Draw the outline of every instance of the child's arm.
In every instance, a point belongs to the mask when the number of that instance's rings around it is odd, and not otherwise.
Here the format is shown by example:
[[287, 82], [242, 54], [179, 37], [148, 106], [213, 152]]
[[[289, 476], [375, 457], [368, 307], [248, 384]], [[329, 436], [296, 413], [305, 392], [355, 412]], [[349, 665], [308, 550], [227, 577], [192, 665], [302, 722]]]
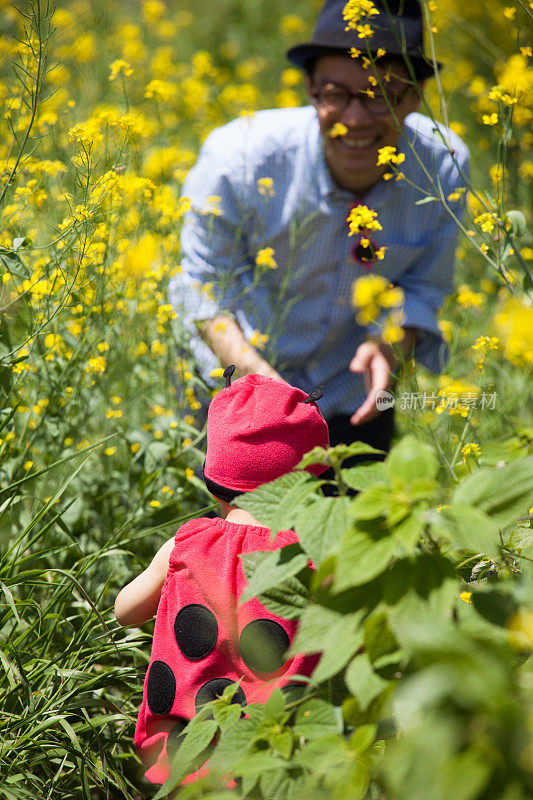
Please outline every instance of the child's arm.
[[161, 590], [165, 580], [169, 565], [169, 558], [174, 546], [174, 537], [165, 543], [156, 554], [149, 566], [139, 575], [122, 589], [116, 599], [114, 609], [117, 620], [124, 627], [142, 625], [153, 617], [157, 611]]

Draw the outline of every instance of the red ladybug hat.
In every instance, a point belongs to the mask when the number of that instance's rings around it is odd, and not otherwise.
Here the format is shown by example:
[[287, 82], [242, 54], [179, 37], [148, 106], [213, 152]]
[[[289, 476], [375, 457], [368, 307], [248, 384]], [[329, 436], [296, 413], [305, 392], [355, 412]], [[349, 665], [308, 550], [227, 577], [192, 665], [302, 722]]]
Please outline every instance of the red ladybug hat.
[[[308, 394], [284, 382], [257, 374], [248, 374], [230, 385], [231, 367], [225, 370], [226, 387], [215, 396], [208, 409], [207, 426], [207, 452], [204, 467], [204, 479], [209, 490], [216, 496], [229, 502], [239, 493], [250, 491], [293, 470], [307, 452], [316, 446], [329, 447], [328, 426], [316, 403], [324, 392], [317, 390]], [[315, 475], [323, 473], [328, 468], [321, 464], [312, 464], [305, 469]]]

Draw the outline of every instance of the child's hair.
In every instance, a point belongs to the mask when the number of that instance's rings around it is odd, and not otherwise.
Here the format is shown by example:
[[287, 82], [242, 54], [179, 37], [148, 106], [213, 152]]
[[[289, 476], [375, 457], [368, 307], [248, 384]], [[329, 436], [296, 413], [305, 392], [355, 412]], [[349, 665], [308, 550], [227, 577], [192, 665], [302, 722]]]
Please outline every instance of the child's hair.
[[[204, 480], [210, 493], [221, 500], [232, 502], [239, 494], [252, 490], [293, 470], [308, 451], [317, 446], [329, 448], [328, 427], [315, 401], [323, 395], [320, 389], [309, 394], [282, 381], [255, 374], [249, 374], [227, 386], [216, 395], [209, 406], [207, 421], [207, 451], [203, 471]], [[313, 464], [305, 468], [317, 476], [328, 468], [321, 464]]]

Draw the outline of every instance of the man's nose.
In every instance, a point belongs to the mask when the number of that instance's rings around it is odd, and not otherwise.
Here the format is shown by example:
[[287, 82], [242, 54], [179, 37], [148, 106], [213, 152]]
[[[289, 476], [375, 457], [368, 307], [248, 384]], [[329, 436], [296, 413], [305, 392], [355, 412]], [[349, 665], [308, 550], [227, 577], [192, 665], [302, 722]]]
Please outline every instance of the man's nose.
[[343, 111], [341, 121], [349, 127], [356, 127], [362, 124], [368, 124], [369, 120], [372, 120], [372, 116], [365, 106], [362, 98], [357, 96], [352, 96]]

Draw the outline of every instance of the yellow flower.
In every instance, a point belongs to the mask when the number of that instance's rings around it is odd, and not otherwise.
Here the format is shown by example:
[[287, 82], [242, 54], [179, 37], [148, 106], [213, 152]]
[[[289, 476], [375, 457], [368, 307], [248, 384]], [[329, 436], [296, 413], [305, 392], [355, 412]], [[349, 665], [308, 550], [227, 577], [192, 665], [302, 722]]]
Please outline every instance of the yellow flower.
[[156, 500], [152, 500], [151, 502], [150, 500], [149, 506], [153, 508], [159, 508], [161, 505], [160, 501]]
[[335, 138], [345, 136], [348, 130], [348, 129], [344, 124], [340, 122], [336, 122], [330, 130], [329, 135], [330, 138]]
[[513, 20], [514, 17], [516, 13], [516, 7], [505, 7], [503, 10], [503, 15], [509, 20]]
[[377, 213], [374, 211], [363, 205], [359, 205], [351, 210], [347, 218], [347, 221], [349, 225], [349, 237], [357, 234], [362, 230], [382, 230], [382, 227], [377, 220]]
[[200, 211], [200, 214], [205, 215], [213, 214], [215, 216], [219, 216], [223, 214], [220, 208], [219, 210], [218, 204], [222, 198], [219, 196], [213, 196], [209, 196], [206, 201], [206, 205], [204, 209]]
[[185, 470], [185, 475], [187, 479], [187, 480], [191, 480], [194, 476], [194, 471], [192, 468], [188, 467]]
[[467, 603], [471, 603], [471, 598], [472, 592], [466, 591], [464, 591], [459, 594], [460, 599]]
[[283, 35], [288, 37], [305, 31], [306, 25], [302, 18], [295, 15], [284, 15], [280, 21], [280, 30]]
[[263, 350], [265, 346], [269, 339], [269, 336], [266, 334], [262, 334], [259, 330], [255, 330], [250, 338], [250, 344], [260, 350]]
[[255, 262], [257, 266], [262, 267], [267, 267], [271, 269], [277, 269], [278, 265], [274, 258], [274, 249], [270, 247], [266, 247], [266, 248], [259, 250], [256, 255]]
[[498, 113], [494, 112], [490, 114], [482, 114], [482, 120], [483, 124], [489, 126], [495, 126], [498, 122], [499, 117], [498, 117]]
[[114, 61], [111, 65], [111, 69], [109, 77], [109, 81], [113, 81], [122, 73], [124, 77], [130, 77], [133, 72], [130, 63], [122, 59], [119, 59]]
[[136, 454], [140, 449], [140, 443], [136, 442], [134, 443], [132, 443], [130, 447], [132, 453]]
[[258, 179], [256, 183], [257, 189], [260, 195], [265, 196], [275, 196], [274, 183], [272, 177], [263, 177]]
[[461, 187], [453, 191], [448, 197], [447, 196], [448, 201], [457, 201], [461, 199], [464, 195], [466, 191], [465, 187]]
[[477, 350], [498, 350], [500, 347], [500, 341], [498, 337], [479, 336], [476, 341], [471, 347], [472, 349]]
[[520, 650], [529, 650], [533, 649], [533, 611], [526, 609], [522, 609], [511, 618], [508, 627], [508, 635], [510, 644]]
[[96, 357], [90, 358], [88, 362], [85, 367], [85, 372], [92, 374], [104, 373], [106, 369], [107, 364], [106, 359], [102, 356], [98, 356]]
[[458, 290], [457, 301], [463, 308], [481, 307], [486, 299], [485, 294], [473, 292], [467, 285], [461, 285]]
[[473, 455], [476, 459], [481, 454], [481, 450], [480, 445], [474, 442], [465, 445], [461, 448], [461, 452], [463, 455], [463, 463], [466, 463], [466, 455]]
[[216, 368], [214, 369], [209, 373], [210, 377], [215, 378], [219, 378], [223, 377], [224, 370], [221, 366], [220, 368]]
[[378, 156], [377, 165], [398, 164], [403, 163], [405, 159], [405, 154], [401, 153], [397, 154], [396, 151], [396, 147], [392, 146], [385, 146], [378, 149]]
[[104, 450], [104, 454], [108, 456], [112, 456], [116, 451], [117, 447], [113, 446], [105, 449]]
[[452, 341], [453, 325], [451, 321], [442, 319], [438, 321], [438, 326], [442, 334], [444, 341], [448, 343]]
[[34, 463], [33, 461], [29, 460], [24, 463], [23, 468], [25, 471], [29, 471], [32, 467]]
[[498, 329], [499, 337], [503, 344], [503, 352], [506, 359], [517, 366], [523, 366], [524, 364], [533, 365], [533, 306], [527, 304], [516, 297], [508, 298], [501, 310], [495, 317], [495, 323]]

